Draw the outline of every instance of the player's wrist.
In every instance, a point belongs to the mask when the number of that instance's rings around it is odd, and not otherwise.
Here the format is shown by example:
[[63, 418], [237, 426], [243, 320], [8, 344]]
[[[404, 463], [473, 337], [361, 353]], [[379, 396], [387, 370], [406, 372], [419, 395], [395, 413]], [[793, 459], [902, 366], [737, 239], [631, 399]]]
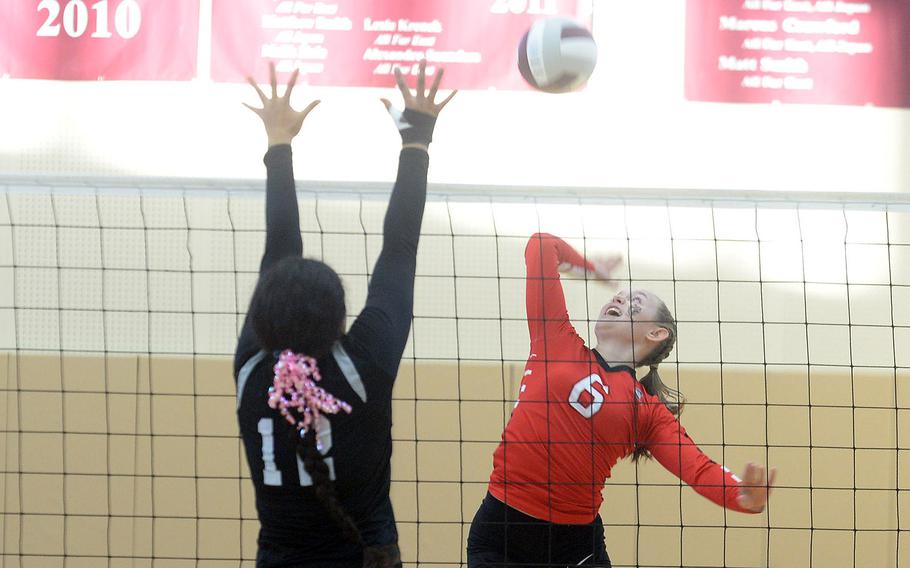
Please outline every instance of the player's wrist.
[[426, 148], [432, 141], [432, 137], [436, 121], [436, 117], [430, 114], [410, 108], [405, 108], [401, 116], [401, 121], [399, 124], [399, 131], [404, 145], [415, 144], [422, 145]]
[[271, 148], [275, 146], [284, 145], [290, 145], [292, 141], [292, 137], [288, 136], [276, 135], [268, 135], [268, 147]]
[[428, 145], [421, 143], [402, 143], [402, 150], [408, 149], [412, 149], [421, 150], [428, 153]]

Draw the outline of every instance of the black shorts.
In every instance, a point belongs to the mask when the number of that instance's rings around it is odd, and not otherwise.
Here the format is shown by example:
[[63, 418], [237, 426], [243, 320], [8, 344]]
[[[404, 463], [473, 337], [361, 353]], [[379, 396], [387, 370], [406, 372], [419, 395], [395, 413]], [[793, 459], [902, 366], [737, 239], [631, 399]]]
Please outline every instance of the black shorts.
[[562, 525], [536, 519], [506, 505], [488, 493], [474, 517], [469, 533], [467, 547], [468, 568], [567, 567], [579, 565], [611, 568], [611, 563], [605, 547], [603, 523], [598, 514], [593, 523], [582, 525]]
[[[305, 551], [290, 549], [283, 549], [259, 545], [256, 562], [256, 568], [363, 568], [363, 555], [353, 547], [348, 558], [339, 558], [330, 560], [324, 559], [312, 559], [312, 556]], [[382, 547], [392, 558], [397, 559], [396, 568], [401, 568], [402, 566], [398, 545], [393, 544]]]

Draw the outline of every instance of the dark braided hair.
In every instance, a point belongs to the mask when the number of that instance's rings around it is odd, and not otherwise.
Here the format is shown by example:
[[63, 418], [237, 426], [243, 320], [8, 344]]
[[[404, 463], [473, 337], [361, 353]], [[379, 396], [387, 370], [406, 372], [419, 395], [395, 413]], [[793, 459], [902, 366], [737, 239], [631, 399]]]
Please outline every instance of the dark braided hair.
[[398, 555], [391, 552], [392, 547], [375, 547], [366, 545], [356, 524], [343, 508], [338, 499], [330, 474], [330, 470], [317, 446], [315, 428], [309, 428], [303, 436], [298, 436], [296, 429], [292, 431], [292, 435], [299, 438], [295, 449], [303, 462], [306, 472], [311, 476], [316, 497], [342, 532], [348, 541], [363, 548], [363, 568], [393, 568], [399, 561]]
[[[675, 345], [677, 337], [677, 328], [675, 319], [669, 309], [664, 302], [658, 300], [659, 304], [655, 321], [658, 325], [668, 331], [668, 337], [659, 345], [648, 356], [638, 363], [638, 366], [649, 366], [649, 372], [640, 382], [647, 392], [656, 397], [677, 417], [681, 414], [685, 404], [685, 400], [681, 392], [670, 387], [662, 381], [658, 371], [659, 364], [668, 357]], [[645, 447], [638, 444], [637, 439], [632, 459], [635, 463], [642, 457], [649, 458], [650, 454]]]

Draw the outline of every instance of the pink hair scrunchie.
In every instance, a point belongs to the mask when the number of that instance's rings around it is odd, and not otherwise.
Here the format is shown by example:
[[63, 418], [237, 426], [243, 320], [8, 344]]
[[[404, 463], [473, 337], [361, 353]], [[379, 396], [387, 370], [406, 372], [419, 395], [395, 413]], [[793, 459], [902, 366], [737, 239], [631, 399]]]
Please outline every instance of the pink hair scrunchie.
[[352, 409], [348, 403], [336, 398], [315, 384], [321, 379], [316, 359], [286, 349], [280, 355], [274, 367], [274, 374], [273, 386], [269, 388], [269, 406], [280, 411], [281, 415], [303, 435], [312, 425], [315, 429], [318, 450], [323, 451], [319, 440], [319, 419], [322, 414], [336, 414], [341, 411], [350, 414]]

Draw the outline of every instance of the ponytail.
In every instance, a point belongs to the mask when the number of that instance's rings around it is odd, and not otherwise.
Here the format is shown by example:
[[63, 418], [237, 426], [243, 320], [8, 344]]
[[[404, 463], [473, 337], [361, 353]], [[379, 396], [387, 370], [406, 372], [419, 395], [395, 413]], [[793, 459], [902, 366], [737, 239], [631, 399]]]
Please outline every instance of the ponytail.
[[350, 405], [336, 398], [317, 385], [321, 378], [316, 359], [286, 349], [280, 355], [274, 367], [275, 374], [268, 401], [270, 407], [277, 410], [294, 428], [290, 430], [296, 453], [303, 463], [305, 471], [311, 476], [316, 498], [339, 528], [347, 541], [363, 548], [363, 568], [393, 568], [400, 560], [397, 545], [383, 547], [367, 546], [356, 524], [341, 505], [331, 478], [330, 470], [322, 454], [319, 442], [320, 420], [323, 414], [351, 413], [352, 409]]
[[[317, 448], [315, 429], [310, 427], [299, 439], [296, 448], [296, 452], [303, 462], [305, 470], [311, 476], [316, 497], [342, 532], [347, 540], [353, 543], [362, 545], [362, 539], [358, 529], [353, 520], [343, 509], [337, 497], [330, 475], [330, 471], [322, 455]], [[296, 435], [297, 431], [292, 431], [292, 436]]]
[[[685, 399], [681, 392], [668, 386], [662, 381], [658, 369], [660, 363], [668, 357], [675, 345], [677, 333], [676, 322], [666, 305], [662, 301], [658, 308], [656, 322], [669, 332], [667, 337], [640, 365], [649, 365], [649, 371], [640, 382], [647, 393], [658, 398], [674, 416], [679, 417], [685, 405]], [[637, 463], [641, 457], [649, 458], [650, 454], [645, 446], [639, 444], [636, 436], [635, 445], [632, 460]], [[635, 423], [637, 429], [637, 409], [638, 401], [636, 397], [635, 406]]]
[[646, 376], [640, 381], [642, 385], [648, 393], [659, 398], [659, 399], [675, 417], [680, 415], [685, 404], [684, 398], [679, 391], [670, 387], [663, 382], [658, 371], [658, 364], [653, 364]]
[[[398, 555], [392, 553], [391, 547], [381, 547], [367, 546], [363, 540], [362, 536], [354, 521], [343, 508], [339, 500], [330, 476], [330, 471], [321, 452], [317, 449], [315, 429], [310, 427], [299, 439], [296, 448], [297, 453], [303, 462], [305, 470], [311, 477], [316, 498], [320, 502], [336, 525], [340, 528], [346, 540], [363, 548], [363, 568], [393, 568], [399, 561]], [[296, 436], [296, 431], [292, 431], [292, 435]]]

